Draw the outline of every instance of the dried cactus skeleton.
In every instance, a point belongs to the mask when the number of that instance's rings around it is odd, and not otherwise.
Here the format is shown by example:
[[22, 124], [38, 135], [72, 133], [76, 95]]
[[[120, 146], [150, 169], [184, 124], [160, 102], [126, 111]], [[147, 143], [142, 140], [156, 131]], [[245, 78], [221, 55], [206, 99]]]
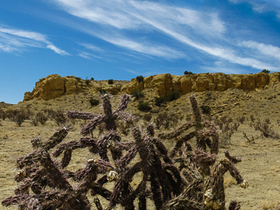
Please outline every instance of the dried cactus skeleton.
[[[180, 163], [179, 169], [187, 181], [187, 186], [181, 194], [168, 202], [167, 207], [169, 209], [191, 209], [198, 210], [202, 209], [213, 210], [211, 209], [226, 210], [225, 205], [224, 180], [223, 176], [228, 171], [230, 172], [231, 176], [235, 178], [238, 184], [244, 188], [248, 187], [248, 183], [242, 177], [234, 164], [241, 161], [240, 159], [230, 156], [228, 151], [224, 152], [227, 159], [218, 160], [218, 150], [219, 134], [216, 126], [212, 122], [204, 121], [198, 106], [195, 96], [191, 94], [190, 99], [194, 115], [194, 123], [188, 122], [177, 129], [169, 133], [163, 133], [159, 134], [159, 137], [167, 139], [177, 138], [177, 142], [175, 146], [171, 151], [170, 156], [174, 161]], [[237, 209], [241, 207], [236, 201], [232, 201], [229, 209]], [[194, 151], [189, 143], [188, 143], [192, 138], [196, 138], [196, 148]], [[194, 129], [186, 134], [185, 130], [191, 130], [192, 126]], [[209, 147], [209, 152], [207, 152], [207, 147]]]
[[[228, 171], [242, 187], [247, 187], [247, 183], [242, 177], [234, 165], [239, 160], [228, 153], [225, 154], [228, 159], [218, 160], [218, 131], [212, 122], [204, 121], [199, 109], [195, 96], [191, 95], [190, 100], [192, 105], [195, 121], [186, 123], [171, 133], [162, 133], [156, 136], [153, 124], [149, 124], [142, 133], [137, 125], [131, 129], [133, 140], [129, 142], [122, 142], [117, 126], [116, 120], [121, 118], [125, 121], [133, 119], [132, 115], [125, 112], [129, 99], [129, 95], [124, 95], [115, 111], [112, 111], [109, 95], [106, 94], [102, 96], [104, 115], [81, 112], [69, 111], [68, 117], [76, 119], [92, 120], [83, 128], [80, 134], [84, 135], [80, 140], [62, 143], [68, 133], [69, 129], [64, 127], [59, 129], [51, 138], [44, 142], [40, 138], [36, 138], [31, 141], [34, 151], [27, 155], [22, 157], [17, 160], [18, 173], [14, 179], [20, 183], [14, 195], [1, 202], [3, 206], [17, 205], [21, 209], [46, 209], [50, 210], [59, 209], [91, 209], [88, 193], [93, 196], [99, 195], [108, 201], [107, 209], [111, 209], [117, 205], [121, 205], [126, 209], [134, 209], [137, 202], [139, 210], [147, 209], [148, 200], [152, 201], [156, 209], [216, 209], [225, 210], [225, 198], [223, 180], [224, 173]], [[71, 161], [73, 149], [88, 148], [94, 157], [99, 154], [100, 159], [89, 159], [85, 167], [73, 172], [65, 169]], [[91, 138], [87, 137], [100, 123], [105, 123], [106, 130], [100, 138]], [[175, 147], [169, 152], [162, 142], [162, 139], [174, 139], [178, 139]], [[235, 210], [240, 209], [240, 204], [235, 201], [230, 204], [229, 210]], [[93, 202], [98, 210], [104, 209], [96, 196]], [[194, 151], [188, 141], [196, 137], [196, 147]], [[104, 187], [105, 182], [114, 182], [114, 186], [111, 190]], [[130, 185], [135, 176], [141, 176], [140, 181], [134, 185]], [[54, 159], [64, 153], [60, 163]], [[110, 162], [110, 156], [114, 159]], [[139, 158], [135, 158], [138, 153]], [[69, 180], [74, 180], [75, 184]]]

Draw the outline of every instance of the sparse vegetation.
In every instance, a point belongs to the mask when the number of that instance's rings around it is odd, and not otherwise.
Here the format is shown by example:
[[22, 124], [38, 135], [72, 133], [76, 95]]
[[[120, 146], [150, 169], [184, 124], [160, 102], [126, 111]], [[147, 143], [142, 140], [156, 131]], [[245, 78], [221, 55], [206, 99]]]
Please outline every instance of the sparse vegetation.
[[211, 111], [211, 108], [207, 105], [201, 105], [200, 107], [202, 111], [203, 114], [210, 115]]
[[106, 90], [103, 88], [97, 88], [97, 90], [98, 90], [100, 94], [106, 94]]
[[61, 126], [66, 124], [67, 119], [63, 110], [59, 110], [55, 112], [53, 116], [53, 118], [58, 126]]
[[5, 120], [6, 118], [6, 114], [4, 110], [0, 109], [0, 119]]
[[189, 75], [194, 74], [190, 71], [186, 71], [185, 70], [184, 75]]
[[273, 124], [272, 126], [269, 119], [267, 119], [263, 122], [262, 123], [260, 119], [259, 119], [254, 123], [252, 124], [255, 129], [256, 130], [260, 131], [264, 137], [268, 138], [268, 137], [276, 139], [279, 139], [280, 137], [280, 135], [271, 128], [273, 128]]
[[180, 92], [178, 91], [173, 91], [166, 96], [166, 101], [170, 101], [168, 102], [176, 100], [179, 98], [180, 98]]
[[137, 76], [136, 79], [139, 83], [144, 82], [144, 78], [141, 74], [140, 76]]
[[153, 108], [149, 105], [149, 102], [139, 101], [141, 102], [139, 102], [137, 107], [139, 111], [149, 111]]
[[155, 97], [155, 104], [156, 106], [160, 106], [165, 103], [165, 99], [162, 97]]
[[22, 126], [21, 125], [24, 121], [26, 119], [24, 113], [23, 112], [19, 112], [15, 115], [14, 120], [18, 126]]
[[48, 119], [47, 115], [43, 112], [38, 112], [35, 117], [36, 118], [39, 123], [40, 121], [40, 124], [44, 125]]
[[262, 72], [265, 73], [269, 74], [271, 72], [269, 70], [265, 69], [263, 69]]
[[108, 82], [108, 84], [114, 84], [114, 80], [113, 79], [109, 79]]
[[131, 92], [130, 94], [137, 99], [143, 98], [144, 96], [143, 92], [141, 91], [143, 90], [137, 89], [136, 89], [132, 91]]
[[92, 96], [89, 101], [91, 106], [93, 107], [99, 105], [100, 101], [98, 99], [94, 99]]
[[170, 129], [171, 127], [175, 127], [178, 123], [181, 117], [184, 117], [179, 115], [171, 112], [164, 111], [164, 112], [158, 114], [154, 119], [154, 121], [156, 129], [161, 129], [159, 128], [166, 129]]

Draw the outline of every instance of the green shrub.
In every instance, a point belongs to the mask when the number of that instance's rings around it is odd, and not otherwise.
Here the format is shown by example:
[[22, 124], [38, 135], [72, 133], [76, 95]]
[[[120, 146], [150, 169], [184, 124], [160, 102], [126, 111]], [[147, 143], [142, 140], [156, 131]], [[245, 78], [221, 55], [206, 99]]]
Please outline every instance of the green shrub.
[[88, 79], [85, 80], [87, 86], [91, 84], [89, 83], [92, 82]]
[[108, 84], [113, 84], [114, 82], [114, 80], [113, 79], [109, 79], [108, 82]]
[[96, 89], [101, 93], [99, 94], [106, 94], [107, 93], [106, 90], [100, 87]]
[[155, 105], [157, 106], [161, 106], [165, 101], [166, 100], [162, 97], [155, 97]]
[[203, 105], [199, 107], [201, 108], [203, 114], [205, 114], [209, 115], [211, 112], [211, 108], [207, 105]]
[[190, 71], [186, 71], [185, 70], [184, 75], [187, 75], [194, 74]]
[[137, 99], [143, 98], [144, 96], [143, 92], [141, 91], [143, 90], [137, 89], [132, 91], [131, 92], [130, 94]]
[[90, 98], [89, 103], [90, 101], [90, 105], [93, 106], [91, 107], [99, 105], [99, 100], [92, 98]]
[[180, 99], [180, 92], [178, 91], [172, 91], [171, 93], [166, 96], [166, 100], [169, 101], [173, 101], [178, 99], [179, 97]]
[[136, 79], [139, 83], [142, 82], [144, 82], [144, 78], [141, 74], [140, 76], [137, 76]]
[[261, 71], [263, 72], [261, 73], [265, 73], [269, 74], [271, 72], [269, 70], [265, 69]]
[[148, 102], [140, 101], [137, 107], [139, 111], [150, 111], [152, 108], [149, 104]]

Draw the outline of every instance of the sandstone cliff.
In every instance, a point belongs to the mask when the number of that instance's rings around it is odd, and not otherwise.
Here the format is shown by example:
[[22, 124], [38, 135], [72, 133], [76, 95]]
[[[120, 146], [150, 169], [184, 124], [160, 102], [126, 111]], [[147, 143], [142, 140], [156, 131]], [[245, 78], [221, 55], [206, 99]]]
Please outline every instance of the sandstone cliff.
[[91, 82], [90, 86], [85, 80], [72, 76], [66, 77], [62, 77], [58, 75], [50, 75], [37, 82], [35, 87], [32, 92], [25, 92], [24, 101], [30, 100], [34, 98], [39, 98], [47, 100], [59, 97], [65, 94], [69, 94], [81, 91], [96, 91], [101, 88], [112, 94], [125, 93], [129, 94], [134, 90], [139, 90], [153, 89], [159, 96], [163, 97], [168, 95], [173, 91], [178, 91], [183, 95], [192, 92], [199, 92], [208, 90], [215, 91], [222, 91], [231, 88], [241, 89], [250, 91], [258, 88], [262, 88], [268, 85], [272, 85], [279, 82], [280, 78], [280, 72], [268, 74], [264, 73], [250, 74], [232, 74], [228, 75], [223, 73], [207, 73], [178, 76], [169, 74], [163, 74], [145, 77], [144, 81], [139, 83], [136, 79], [133, 79], [129, 82], [120, 83], [116, 82], [112, 85], [110, 85], [106, 82]]

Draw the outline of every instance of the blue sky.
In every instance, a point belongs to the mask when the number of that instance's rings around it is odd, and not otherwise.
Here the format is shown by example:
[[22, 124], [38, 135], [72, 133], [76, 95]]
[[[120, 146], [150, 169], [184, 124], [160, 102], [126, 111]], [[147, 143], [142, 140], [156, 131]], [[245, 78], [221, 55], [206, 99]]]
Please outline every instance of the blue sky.
[[64, 77], [72, 75], [83, 78], [92, 77], [96, 80], [114, 79], [119, 80], [129, 80], [139, 75], [147, 76], [156, 74], [169, 73], [176, 75], [183, 75], [184, 71], [191, 71], [195, 73], [216, 72], [223, 72], [229, 74], [236, 74], [257, 73], [264, 69], [272, 71], [280, 71], [280, 0], [274, 0], [132, 0], [10, 0], [0, 2], [0, 100], [9, 103], [17, 103], [23, 99], [24, 92], [32, 90], [39, 79], [51, 74], [59, 74]]

